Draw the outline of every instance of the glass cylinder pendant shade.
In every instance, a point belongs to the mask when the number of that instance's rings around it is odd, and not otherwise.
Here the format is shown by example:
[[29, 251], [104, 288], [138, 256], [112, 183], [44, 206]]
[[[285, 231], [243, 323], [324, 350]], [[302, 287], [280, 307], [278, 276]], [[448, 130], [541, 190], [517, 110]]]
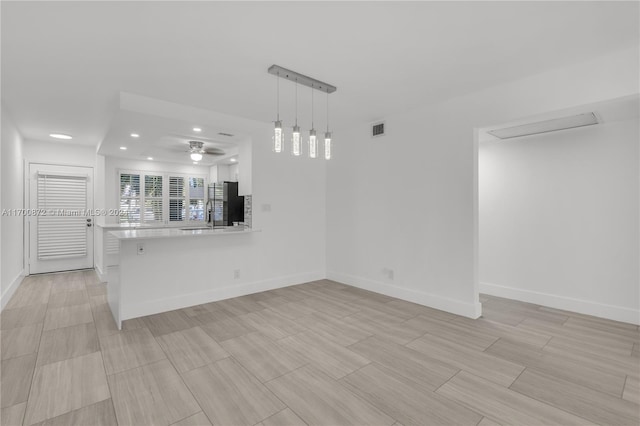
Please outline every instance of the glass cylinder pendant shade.
[[325, 136], [324, 141], [325, 145], [324, 146], [325, 150], [324, 155], [325, 155], [325, 159], [328, 160], [331, 158], [331, 133], [329, 132], [325, 132]]
[[300, 127], [296, 125], [296, 126], [293, 127], [292, 138], [292, 155], [296, 156], [300, 156], [301, 154], [301, 142]]
[[312, 128], [309, 133], [309, 157], [312, 158], [316, 158], [317, 156], [317, 142], [316, 131]]
[[278, 153], [282, 152], [283, 148], [283, 139], [284, 137], [282, 129], [282, 125], [281, 121], [276, 121], [275, 124], [273, 140], [273, 151], [277, 153]]

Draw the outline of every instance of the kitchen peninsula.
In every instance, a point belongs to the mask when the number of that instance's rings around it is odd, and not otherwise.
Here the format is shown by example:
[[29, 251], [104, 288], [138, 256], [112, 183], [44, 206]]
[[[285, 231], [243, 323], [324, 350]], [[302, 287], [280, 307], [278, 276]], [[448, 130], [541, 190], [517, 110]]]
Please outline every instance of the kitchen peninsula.
[[111, 311], [119, 329], [125, 320], [252, 293], [263, 289], [241, 279], [242, 258], [258, 230], [242, 226], [191, 229], [170, 227], [154, 228], [118, 226], [103, 227], [104, 239], [111, 247], [104, 250], [114, 258], [106, 273], [108, 300]]

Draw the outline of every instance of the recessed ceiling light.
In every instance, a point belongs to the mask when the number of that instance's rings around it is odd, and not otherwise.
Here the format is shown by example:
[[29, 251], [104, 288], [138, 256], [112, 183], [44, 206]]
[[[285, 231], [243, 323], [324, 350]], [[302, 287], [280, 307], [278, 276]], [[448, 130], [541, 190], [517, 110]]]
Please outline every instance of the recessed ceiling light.
[[140, 135], [136, 133], [131, 133], [130, 136], [134, 138], [139, 138]]
[[68, 140], [72, 139], [72, 136], [64, 134], [54, 133], [48, 135], [53, 138], [60, 139]]
[[153, 157], [147, 157], [147, 160], [153, 160]]
[[202, 129], [198, 127], [194, 127], [193, 130], [195, 132], [201, 132], [202, 130]]
[[238, 161], [234, 158], [231, 158], [230, 160], [231, 162], [235, 162]]
[[127, 150], [127, 147], [122, 146], [121, 145], [120, 150]]

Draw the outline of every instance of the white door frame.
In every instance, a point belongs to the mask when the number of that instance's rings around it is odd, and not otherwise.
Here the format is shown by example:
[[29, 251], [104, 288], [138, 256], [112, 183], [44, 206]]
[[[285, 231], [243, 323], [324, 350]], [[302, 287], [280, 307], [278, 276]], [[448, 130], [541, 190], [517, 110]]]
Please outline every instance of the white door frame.
[[[25, 157], [23, 170], [24, 172], [24, 181], [23, 185], [24, 191], [24, 205], [27, 209], [31, 208], [31, 190], [30, 173], [31, 165], [55, 166], [68, 167], [80, 167], [91, 170], [92, 179], [89, 185], [93, 194], [93, 203], [86, 208], [93, 210], [95, 205], [95, 167], [91, 165], [72, 163], [33, 161]], [[25, 275], [30, 275], [31, 231], [30, 221], [26, 214], [23, 218], [23, 254]], [[93, 226], [90, 228], [93, 235], [92, 242], [88, 248], [91, 252], [91, 263], [90, 268], [95, 268], [95, 217], [92, 217]]]

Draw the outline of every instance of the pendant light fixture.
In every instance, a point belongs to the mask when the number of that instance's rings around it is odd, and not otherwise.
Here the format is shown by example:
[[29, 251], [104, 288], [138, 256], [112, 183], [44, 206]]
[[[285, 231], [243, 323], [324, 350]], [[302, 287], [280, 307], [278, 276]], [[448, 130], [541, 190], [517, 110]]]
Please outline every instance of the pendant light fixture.
[[278, 153], [282, 152], [283, 148], [283, 141], [284, 137], [282, 129], [282, 123], [279, 116], [279, 86], [280, 76], [278, 72], [277, 77], [277, 118], [275, 122], [273, 141], [273, 148], [274, 152]]
[[273, 148], [274, 152], [278, 153], [282, 152], [284, 136], [282, 125], [279, 115], [279, 81], [281, 77], [293, 82], [296, 84], [295, 115], [295, 125], [294, 125], [291, 139], [292, 145], [291, 151], [293, 156], [300, 156], [302, 151], [301, 148], [301, 137], [300, 128], [297, 123], [298, 113], [297, 109], [298, 99], [297, 93], [298, 83], [311, 88], [311, 127], [308, 140], [309, 150], [308, 154], [310, 158], [318, 158], [319, 143], [314, 125], [314, 91], [318, 90], [327, 94], [327, 128], [324, 137], [324, 156], [327, 160], [331, 158], [331, 147], [332, 135], [329, 129], [329, 117], [328, 94], [335, 92], [338, 89], [334, 86], [276, 65], [272, 65], [268, 70], [269, 73], [277, 76], [277, 118], [275, 122], [273, 141]]
[[329, 130], [329, 101], [328, 92], [327, 94], [327, 99], [326, 103], [327, 107], [327, 111], [326, 118], [327, 126], [324, 139], [324, 151], [325, 159], [327, 160], [331, 159], [331, 134]]
[[296, 78], [295, 89], [295, 124], [293, 128], [292, 135], [292, 155], [297, 156], [301, 156], [301, 147], [300, 128], [298, 125], [298, 108], [297, 110], [298, 102], [298, 83]]
[[311, 89], [312, 87], [311, 98], [311, 129], [309, 132], [309, 158], [317, 158], [317, 139], [316, 132], [314, 128], [314, 94], [313, 90], [314, 88], [312, 83]]

